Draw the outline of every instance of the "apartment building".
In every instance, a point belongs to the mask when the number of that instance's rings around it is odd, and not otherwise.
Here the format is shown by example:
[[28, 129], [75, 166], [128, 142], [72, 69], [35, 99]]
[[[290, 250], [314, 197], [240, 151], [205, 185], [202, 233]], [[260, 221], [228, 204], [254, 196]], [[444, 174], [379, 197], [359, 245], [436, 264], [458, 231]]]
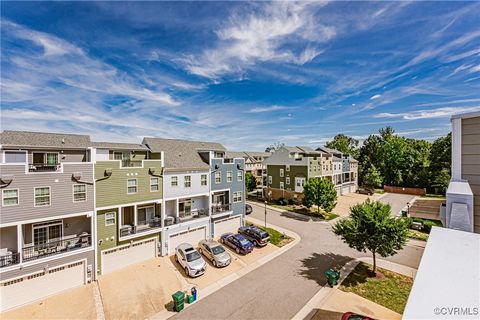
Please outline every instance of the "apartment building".
[[146, 145], [139, 144], [100, 142], [91, 143], [94, 165], [96, 203], [97, 265], [97, 273], [106, 274], [133, 264], [137, 263], [156, 257], [159, 252], [158, 248], [161, 241], [162, 222], [161, 218], [163, 199], [163, 179], [162, 175], [163, 159], [162, 152], [151, 152]]
[[3, 131], [0, 137], [1, 150], [0, 179], [0, 188], [2, 194], [0, 220], [0, 286], [1, 312], [83, 284], [95, 279], [94, 193], [94, 172], [89, 136], [81, 135], [40, 133], [13, 131]]
[[235, 152], [229, 151], [225, 154], [227, 158], [244, 158], [245, 162], [245, 173], [250, 173], [254, 176], [259, 187], [262, 185], [262, 181], [264, 169], [263, 161], [268, 158], [272, 154], [269, 152], [254, 152], [250, 151], [240, 152]]
[[303, 196], [303, 184], [310, 178], [315, 177], [329, 179], [334, 185], [338, 194], [346, 194], [357, 190], [358, 163], [355, 159], [338, 151], [322, 147], [315, 150], [309, 147], [301, 146], [289, 147], [291, 146], [284, 146], [272, 154], [269, 158], [264, 161], [264, 165], [266, 168], [264, 188], [265, 195], [271, 199], [287, 198], [300, 202]]

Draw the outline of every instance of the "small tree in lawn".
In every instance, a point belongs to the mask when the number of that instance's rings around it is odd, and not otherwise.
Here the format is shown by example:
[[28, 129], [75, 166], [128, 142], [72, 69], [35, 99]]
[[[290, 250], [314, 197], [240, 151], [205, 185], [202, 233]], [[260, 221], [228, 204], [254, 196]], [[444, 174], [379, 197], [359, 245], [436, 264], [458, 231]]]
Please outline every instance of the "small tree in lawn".
[[372, 166], [365, 171], [363, 178], [363, 185], [369, 188], [373, 188], [381, 186], [383, 181], [383, 178], [381, 177], [379, 172], [373, 164]]
[[308, 208], [314, 205], [318, 206], [317, 207], [317, 211], [320, 215], [320, 208], [327, 212], [331, 212], [334, 207], [336, 206], [337, 194], [333, 184], [330, 180], [325, 179], [321, 178], [311, 178], [303, 185], [303, 204]]
[[405, 246], [406, 242], [408, 229], [406, 220], [394, 217], [390, 214], [390, 205], [382, 203], [378, 201], [371, 201], [368, 199], [363, 203], [351, 207], [351, 213], [349, 217], [341, 220], [333, 226], [333, 232], [337, 235], [352, 248], [362, 252], [371, 251], [373, 258], [373, 273], [376, 273], [376, 255], [378, 254], [383, 257], [386, 257], [394, 255]]
[[247, 192], [251, 192], [251, 191], [255, 190], [256, 186], [256, 180], [252, 173], [248, 172], [245, 175], [245, 185]]

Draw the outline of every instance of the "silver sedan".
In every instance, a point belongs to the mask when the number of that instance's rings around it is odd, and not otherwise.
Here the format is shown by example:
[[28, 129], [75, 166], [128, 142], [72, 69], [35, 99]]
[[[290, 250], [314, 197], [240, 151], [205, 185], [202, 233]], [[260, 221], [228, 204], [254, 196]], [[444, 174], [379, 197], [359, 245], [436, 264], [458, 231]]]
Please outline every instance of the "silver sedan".
[[207, 259], [211, 260], [213, 265], [216, 267], [225, 267], [229, 265], [231, 261], [231, 257], [229, 253], [225, 249], [222, 245], [215, 241], [211, 240], [203, 240], [199, 242], [199, 252], [204, 255]]

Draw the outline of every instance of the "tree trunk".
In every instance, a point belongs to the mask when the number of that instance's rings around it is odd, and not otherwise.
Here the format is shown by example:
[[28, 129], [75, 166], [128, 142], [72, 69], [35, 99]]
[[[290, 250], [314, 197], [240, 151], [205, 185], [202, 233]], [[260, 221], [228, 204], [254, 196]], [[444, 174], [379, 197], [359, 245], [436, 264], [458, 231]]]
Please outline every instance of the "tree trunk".
[[317, 205], [317, 213], [320, 214], [320, 207], [321, 206]]
[[373, 274], [376, 275], [376, 256], [375, 251], [372, 251], [373, 257]]

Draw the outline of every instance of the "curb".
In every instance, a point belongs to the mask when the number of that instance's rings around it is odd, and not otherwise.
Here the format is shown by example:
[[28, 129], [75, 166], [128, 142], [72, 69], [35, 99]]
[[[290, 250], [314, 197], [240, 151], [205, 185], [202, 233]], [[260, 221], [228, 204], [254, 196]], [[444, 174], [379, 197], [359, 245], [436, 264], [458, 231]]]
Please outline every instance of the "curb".
[[[325, 220], [319, 221], [315, 221], [309, 216], [290, 211], [286, 210], [284, 210], [268, 205], [267, 204], [267, 209], [281, 213], [282, 213], [294, 216], [300, 218], [304, 219], [304, 222], [318, 223], [321, 224], [329, 224], [332, 220], [326, 222]], [[262, 208], [263, 209], [264, 209], [264, 205], [262, 205], [256, 202], [252, 201], [248, 201], [248, 203], [252, 205], [252, 204]], [[336, 219], [332, 219], [335, 220], [338, 218], [334, 218]], [[264, 223], [263, 220], [262, 223]]]
[[[376, 259], [377, 268], [378, 267], [379, 267], [395, 273], [397, 273], [405, 276], [410, 277], [413, 279], [415, 278], [417, 271], [417, 269], [396, 263], [387, 260], [381, 259]], [[370, 257], [363, 257], [355, 259], [360, 262], [364, 262], [369, 264], [373, 264], [373, 259]]]
[[[203, 289], [201, 289], [201, 294], [197, 300], [197, 301], [192, 304], [186, 304], [184, 310], [190, 306], [212, 294], [223, 287], [242, 277], [277, 257], [292, 248], [300, 242], [301, 238], [298, 234], [290, 230], [274, 225], [267, 223], [267, 226], [283, 233], [295, 239], [278, 250], [277, 250], [264, 257], [263, 257], [251, 264], [246, 266], [235, 272], [215, 282]], [[179, 313], [177, 312], [169, 311], [166, 309], [163, 310], [147, 319], [154, 319], [165, 320]], [[257, 219], [248, 217], [244, 219], [251, 221], [255, 224], [261, 225], [265, 222]]]

